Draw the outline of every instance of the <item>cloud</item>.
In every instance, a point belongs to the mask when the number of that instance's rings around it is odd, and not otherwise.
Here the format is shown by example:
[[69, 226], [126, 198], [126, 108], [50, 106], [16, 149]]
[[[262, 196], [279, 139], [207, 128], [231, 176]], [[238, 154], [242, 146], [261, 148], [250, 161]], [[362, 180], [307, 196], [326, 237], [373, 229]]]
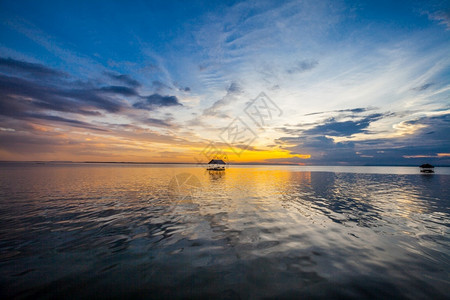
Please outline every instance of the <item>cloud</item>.
[[133, 107], [140, 109], [145, 109], [152, 110], [159, 107], [178, 106], [182, 106], [182, 104], [181, 104], [176, 96], [163, 96], [157, 93], [144, 97], [144, 101], [140, 101], [135, 103]]
[[323, 136], [309, 136], [305, 135], [294, 138], [281, 138], [280, 140], [284, 142], [291, 143], [295, 143], [298, 145], [291, 147], [286, 147], [291, 151], [296, 154], [306, 153], [302, 149], [306, 149], [313, 152], [317, 153], [333, 151], [339, 150], [354, 149], [356, 143], [352, 142], [336, 142], [331, 138]]
[[[325, 136], [325, 134], [333, 134], [337, 137], [347, 134], [363, 130], [362, 126], [357, 126], [353, 129], [349, 128], [349, 123], [338, 125], [329, 121], [322, 125], [318, 125], [311, 130], [304, 130], [296, 137], [282, 137], [277, 140], [278, 144], [293, 154], [311, 154], [311, 158], [303, 162], [310, 164], [326, 164], [387, 165], [391, 164], [410, 165], [417, 165], [424, 161], [440, 165], [450, 165], [450, 157], [438, 153], [450, 153], [450, 141], [447, 136], [450, 129], [450, 114], [444, 114], [428, 117], [422, 117], [402, 123], [415, 126], [419, 129], [406, 135], [396, 136], [385, 138], [373, 138], [369, 135], [365, 140], [345, 141], [338, 142], [331, 136]], [[385, 115], [373, 114], [361, 120], [364, 125], [380, 118]], [[292, 163], [298, 163], [294, 159]]]
[[117, 81], [130, 87], [132, 87], [136, 88], [141, 86], [141, 84], [136, 80], [127, 75], [123, 74], [116, 74], [108, 72], [106, 74], [112, 79]]
[[418, 91], [423, 91], [429, 88], [433, 85], [435, 84], [433, 83], [427, 83], [425, 84], [424, 84], [420, 86], [414, 88], [411, 90]]
[[[111, 112], [119, 112], [123, 106], [114, 99], [102, 94], [97, 90], [85, 84], [77, 84], [77, 88], [67, 87], [59, 81], [57, 88], [52, 84], [35, 82], [20, 78], [0, 75], [0, 101], [6, 106], [10, 108], [15, 107], [26, 107], [31, 110], [33, 109], [44, 109], [89, 115], [98, 114], [97, 110], [102, 109]], [[11, 114], [12, 112], [2, 110], [1, 114]]]
[[102, 87], [98, 89], [98, 91], [106, 93], [115, 94], [119, 94], [125, 96], [138, 96], [138, 95], [137, 91], [133, 88], [128, 87], [124, 86], [105, 86], [107, 87]]
[[203, 115], [206, 116], [213, 116], [224, 117], [224, 118], [228, 117], [227, 114], [221, 113], [220, 110], [225, 107], [234, 102], [239, 98], [236, 97], [243, 93], [243, 90], [241, 86], [236, 82], [232, 82], [226, 91], [226, 95], [222, 98], [214, 102], [213, 105], [203, 111]]
[[446, 9], [448, 10], [442, 10], [434, 12], [433, 13], [427, 12], [427, 14], [430, 20], [438, 21], [439, 23], [440, 24], [446, 26], [446, 30], [450, 30], [450, 9]]
[[[66, 103], [47, 103], [36, 101], [30, 101], [19, 98], [12, 97], [3, 93], [3, 90], [1, 85], [2, 81], [0, 79], [0, 116], [2, 115], [11, 118], [14, 120], [43, 120], [61, 123], [64, 123], [71, 126], [104, 131], [86, 122], [54, 115], [55, 111], [63, 112], [77, 113], [87, 115], [99, 115], [98, 112], [85, 111], [81, 108], [75, 106], [71, 106]], [[1, 122], [5, 122], [4, 118]]]
[[[300, 136], [296, 138], [281, 138], [280, 141], [284, 143], [297, 144], [294, 146], [285, 146], [284, 149], [288, 150], [294, 155], [303, 155], [306, 153], [312, 156], [311, 157], [303, 160], [303, 162], [313, 164], [337, 164], [345, 162], [354, 162], [359, 160], [359, 156], [355, 154], [355, 143], [351, 142], [340, 142], [336, 143], [333, 139], [323, 136]], [[298, 163], [298, 159], [285, 159], [282, 161], [287, 162]]]
[[347, 109], [335, 110], [331, 111], [317, 112], [305, 114], [305, 116], [316, 115], [321, 114], [338, 112], [342, 113], [345, 112], [349, 112], [357, 114], [357, 113], [361, 113], [375, 109], [373, 108], [355, 108], [353, 109]]
[[[61, 124], [53, 125], [48, 122], [38, 122], [17, 121], [16, 131], [0, 131], [0, 151], [2, 159], [13, 160], [68, 160], [81, 161], [85, 160], [94, 161], [155, 161], [156, 154], [165, 146], [169, 144], [176, 148], [191, 145], [191, 142], [169, 134], [163, 134], [140, 126], [128, 124], [117, 124], [105, 123], [102, 128], [108, 128], [104, 132], [94, 132], [90, 130], [74, 130], [70, 124], [70, 127], [61, 126]], [[4, 122], [0, 117], [0, 124]], [[156, 160], [157, 161], [168, 161], [167, 160]]]
[[[57, 89], [53, 95], [57, 97], [60, 96], [83, 105], [87, 105], [95, 108], [96, 109], [102, 109], [108, 112], [116, 113], [120, 111], [124, 108], [123, 104], [119, 103], [117, 99], [112, 98], [99, 93], [97, 89], [93, 89], [88, 86], [83, 86], [83, 85], [79, 88], [68, 89], [62, 90]], [[46, 99], [41, 99], [42, 101], [46, 101]]]
[[[33, 74], [33, 78], [28, 79], [0, 74], [0, 114], [12, 117], [24, 117], [28, 112], [51, 111], [79, 114], [89, 116], [97, 116], [101, 114], [98, 110], [102, 110], [112, 113], [117, 113], [129, 107], [125, 102], [120, 101], [118, 97], [131, 97], [139, 99], [133, 108], [144, 109], [154, 109], [158, 107], [182, 105], [176, 96], [162, 96], [158, 94], [147, 96], [140, 95], [136, 89], [138, 82], [125, 75], [106, 74], [112, 78], [129, 85], [111, 85], [98, 87], [91, 83], [63, 80], [59, 77], [64, 73], [46, 67], [42, 65], [9, 59], [1, 59], [0, 66], [6, 66], [8, 71], [14, 74], [17, 68], [29, 74]], [[44, 75], [48, 76], [53, 75], [52, 80], [43, 82], [38, 80], [39, 75]]]
[[313, 59], [309, 60], [303, 60], [298, 62], [294, 64], [294, 66], [286, 70], [287, 73], [290, 74], [302, 73], [313, 69], [314, 68], [318, 65], [318, 61], [316, 60], [311, 60]]
[[152, 83], [152, 86], [154, 90], [158, 93], [165, 89], [170, 90], [172, 90], [172, 87], [158, 80], [154, 80]]
[[19, 72], [38, 77], [43, 76], [47, 77], [48, 76], [66, 76], [66, 74], [62, 72], [52, 69], [40, 64], [21, 61], [10, 58], [4, 58], [0, 57], [0, 69], [4, 69], [15, 73]]
[[55, 37], [46, 33], [27, 20], [20, 18], [12, 18], [5, 20], [4, 24], [13, 30], [27, 37], [32, 41], [46, 49], [49, 52], [68, 64], [76, 66], [77, 71], [83, 73], [92, 73], [98, 74], [98, 71], [101, 70], [100, 74], [106, 71], [104, 66], [97, 61], [93, 59], [91, 55], [84, 55], [77, 51], [72, 51], [61, 43], [56, 40]]
[[303, 131], [303, 134], [310, 135], [316, 135], [341, 136], [350, 136], [354, 134], [359, 133], [367, 132], [366, 129], [371, 123], [381, 119], [387, 115], [378, 114], [372, 114], [361, 119], [356, 121], [351, 120], [347, 121], [338, 121], [334, 118], [327, 119], [324, 124], [317, 125], [310, 129]]
[[160, 127], [172, 127], [172, 125], [166, 121], [164, 120], [152, 118], [147, 118], [145, 122], [146, 124], [155, 126]]
[[99, 131], [108, 131], [104, 129], [103, 129], [93, 126], [88, 123], [77, 120], [64, 118], [62, 117], [50, 115], [41, 114], [33, 113], [28, 113], [21, 116], [28, 119], [38, 119], [50, 121], [54, 121], [62, 123], [66, 123], [72, 126], [77, 127], [94, 130]]
[[243, 90], [242, 88], [238, 83], [234, 82], [232, 83], [231, 83], [227, 90], [227, 93], [234, 94], [238, 94], [243, 92]]
[[303, 134], [312, 135], [325, 135], [339, 137], [347, 137], [359, 133], [371, 134], [367, 129], [371, 123], [387, 117], [392, 117], [398, 115], [398, 113], [376, 113], [368, 115], [363, 115], [364, 113], [376, 109], [371, 107], [363, 108], [344, 109], [310, 113], [303, 115], [308, 116], [329, 114], [333, 115], [319, 121], [300, 123], [293, 125], [285, 124], [284, 127], [276, 128], [276, 130], [292, 135], [299, 135]]
[[[4, 141], [9, 139], [15, 144], [8, 146], [2, 146], [1, 151], [12, 157], [18, 148], [34, 148], [28, 140], [42, 141], [45, 145], [39, 147], [40, 150], [32, 151], [20, 150], [24, 153], [29, 153], [39, 155], [46, 153], [45, 159], [52, 159], [51, 153], [63, 152], [70, 156], [76, 153], [83, 155], [87, 153], [101, 155], [104, 147], [101, 142], [95, 142], [99, 149], [88, 150], [85, 137], [93, 133], [102, 133], [102, 140], [109, 139], [111, 147], [119, 151], [117, 139], [124, 138], [128, 140], [135, 138], [137, 142], [135, 151], [141, 151], [138, 144], [151, 138], [153, 143], [183, 143], [182, 139], [175, 140], [171, 134], [148, 131], [145, 126], [176, 129], [177, 125], [172, 124], [173, 117], [166, 114], [167, 118], [163, 119], [159, 118], [154, 115], [150, 117], [144, 115], [139, 109], [146, 109], [155, 110], [160, 107], [177, 106], [182, 106], [176, 96], [163, 96], [159, 94], [144, 96], [138, 92], [139, 83], [126, 75], [118, 75], [111, 73], [104, 73], [118, 85], [108, 85], [100, 80], [80, 81], [43, 65], [8, 59], [2, 59], [0, 68], [0, 127], [8, 129], [0, 131], [0, 138]], [[123, 120], [137, 125], [130, 130], [115, 126], [108, 120], [112, 113]], [[67, 139], [67, 131], [71, 136], [76, 132], [77, 138], [73, 138], [73, 143], [79, 143], [75, 151], [69, 151], [67, 144], [56, 141], [52, 144], [51, 139]], [[129, 105], [130, 101], [137, 101], [134, 106]], [[12, 134], [21, 136], [11, 140]], [[27, 156], [20, 159], [29, 159]]]

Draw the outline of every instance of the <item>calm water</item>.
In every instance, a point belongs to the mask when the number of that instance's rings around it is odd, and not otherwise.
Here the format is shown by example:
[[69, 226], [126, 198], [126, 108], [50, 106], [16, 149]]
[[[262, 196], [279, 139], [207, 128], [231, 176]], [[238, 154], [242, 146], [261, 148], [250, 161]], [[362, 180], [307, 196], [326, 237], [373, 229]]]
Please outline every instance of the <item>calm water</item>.
[[176, 165], [159, 165], [69, 164], [65, 165], [1, 164], [0, 169], [0, 292], [4, 297], [31, 298], [184, 298], [245, 299], [302, 297], [307, 298], [378, 298], [445, 299], [450, 293], [450, 170], [441, 167], [435, 175], [419, 175], [417, 168], [372, 167], [233, 167], [223, 172], [208, 172], [199, 167]]

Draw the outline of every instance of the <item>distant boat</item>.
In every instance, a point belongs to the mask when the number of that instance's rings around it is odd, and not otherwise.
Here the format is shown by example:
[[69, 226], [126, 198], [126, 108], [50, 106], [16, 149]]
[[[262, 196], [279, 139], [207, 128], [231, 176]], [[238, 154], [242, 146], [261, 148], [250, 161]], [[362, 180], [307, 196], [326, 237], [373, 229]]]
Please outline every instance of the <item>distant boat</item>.
[[225, 169], [226, 164], [223, 160], [219, 159], [212, 159], [208, 164], [207, 170], [218, 171], [224, 171]]
[[422, 164], [420, 167], [420, 172], [425, 173], [434, 173], [434, 166], [431, 166], [433, 165], [426, 163], [428, 164]]

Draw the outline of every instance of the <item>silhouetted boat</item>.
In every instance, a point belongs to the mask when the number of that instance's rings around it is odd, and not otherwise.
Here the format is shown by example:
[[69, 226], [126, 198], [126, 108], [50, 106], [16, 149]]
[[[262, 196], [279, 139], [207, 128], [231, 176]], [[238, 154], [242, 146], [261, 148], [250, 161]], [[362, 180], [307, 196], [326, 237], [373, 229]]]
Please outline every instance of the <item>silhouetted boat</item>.
[[224, 171], [225, 169], [226, 164], [223, 160], [219, 159], [212, 159], [208, 164], [207, 170], [218, 171]]
[[434, 166], [433, 166], [430, 164], [422, 164], [420, 167], [420, 172], [425, 173], [434, 173]]

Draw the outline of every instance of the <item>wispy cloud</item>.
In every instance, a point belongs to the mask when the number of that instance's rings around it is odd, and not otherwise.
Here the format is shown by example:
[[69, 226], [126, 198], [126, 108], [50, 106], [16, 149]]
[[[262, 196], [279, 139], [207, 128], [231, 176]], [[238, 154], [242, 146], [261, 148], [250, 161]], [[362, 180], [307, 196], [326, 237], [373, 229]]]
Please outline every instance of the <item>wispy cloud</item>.
[[311, 70], [317, 66], [318, 65], [318, 61], [316, 60], [303, 60], [293, 64], [295, 65], [286, 70], [286, 72], [290, 74], [301, 73]]
[[228, 118], [230, 117], [220, 109], [222, 109], [229, 105], [238, 100], [238, 96], [242, 94], [243, 92], [242, 88], [238, 83], [234, 82], [229, 85], [226, 91], [226, 95], [220, 99], [214, 102], [210, 107], [206, 108], [203, 112], [203, 116], [216, 116]]
[[446, 26], [446, 30], [450, 30], [450, 8], [449, 8], [445, 10], [440, 10], [433, 12], [427, 12], [427, 14], [430, 20], [432, 20], [436, 21], [445, 26]]
[[426, 90], [432, 86], [434, 84], [432, 83], [426, 83], [422, 85], [417, 87], [412, 88], [412, 90], [417, 91], [422, 91]]
[[99, 74], [108, 72], [107, 68], [93, 59], [88, 55], [83, 54], [76, 51], [70, 50], [71, 48], [64, 44], [64, 42], [59, 41], [53, 36], [45, 32], [29, 21], [19, 17], [12, 17], [4, 21], [8, 27], [25, 36], [32, 41], [46, 49], [50, 53], [67, 64], [75, 68], [71, 68], [73, 73], [86, 74]]
[[360, 113], [375, 109], [376, 108], [355, 108], [353, 109], [344, 109], [328, 111], [318, 112], [308, 113], [304, 115], [306, 116], [317, 115], [329, 113], [348, 113], [346, 112], [355, 113]]

